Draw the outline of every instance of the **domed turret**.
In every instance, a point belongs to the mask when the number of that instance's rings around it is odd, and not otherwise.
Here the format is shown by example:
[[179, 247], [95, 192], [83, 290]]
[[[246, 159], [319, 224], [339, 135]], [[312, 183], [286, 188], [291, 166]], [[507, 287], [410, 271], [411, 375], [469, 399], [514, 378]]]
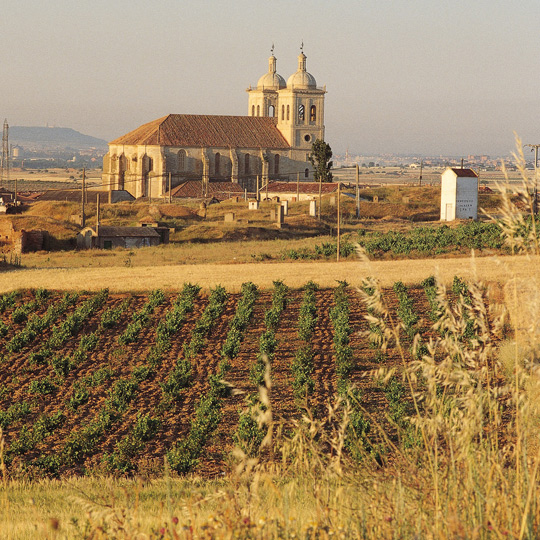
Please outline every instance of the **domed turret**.
[[261, 77], [258, 81], [257, 85], [257, 89], [261, 89], [278, 90], [286, 87], [285, 79], [276, 72], [276, 59], [272, 53], [269, 59], [269, 68], [268, 72]]
[[298, 57], [298, 70], [293, 74], [289, 78], [287, 82], [287, 87], [290, 88], [307, 89], [316, 88], [316, 80], [311, 74], [306, 71], [306, 57], [302, 51]]

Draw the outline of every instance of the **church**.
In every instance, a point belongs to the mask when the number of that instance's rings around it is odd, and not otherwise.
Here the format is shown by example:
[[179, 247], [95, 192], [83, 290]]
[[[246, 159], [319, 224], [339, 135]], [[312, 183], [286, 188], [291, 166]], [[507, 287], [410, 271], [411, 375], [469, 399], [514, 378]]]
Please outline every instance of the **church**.
[[302, 49], [298, 59], [298, 69], [286, 81], [277, 73], [273, 46], [267, 71], [259, 80], [256, 87], [248, 87], [248, 116], [170, 114], [141, 126], [109, 143], [109, 152], [104, 156], [102, 182], [107, 190], [125, 190], [135, 197], [164, 197], [169, 190], [187, 181], [201, 181], [203, 197], [209, 182], [233, 182], [252, 192], [270, 180], [296, 180], [299, 174], [301, 181], [313, 180], [313, 169], [308, 159], [313, 142], [318, 139], [324, 140], [324, 102], [326, 87], [318, 87], [315, 78], [306, 70], [306, 57]]

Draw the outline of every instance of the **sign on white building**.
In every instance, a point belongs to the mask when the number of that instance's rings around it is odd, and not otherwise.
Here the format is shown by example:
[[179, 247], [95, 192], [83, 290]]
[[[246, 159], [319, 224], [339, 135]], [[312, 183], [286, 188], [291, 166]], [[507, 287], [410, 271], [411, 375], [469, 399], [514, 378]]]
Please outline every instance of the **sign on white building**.
[[443, 173], [441, 177], [441, 204], [440, 221], [452, 221], [456, 219], [477, 219], [478, 213], [478, 175], [471, 169], [452, 168], [448, 167]]

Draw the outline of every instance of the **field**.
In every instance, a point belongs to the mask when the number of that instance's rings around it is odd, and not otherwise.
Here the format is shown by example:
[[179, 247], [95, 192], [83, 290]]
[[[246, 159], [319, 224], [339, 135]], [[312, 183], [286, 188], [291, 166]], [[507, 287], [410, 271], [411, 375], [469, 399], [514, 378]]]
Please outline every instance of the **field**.
[[[429, 423], [420, 432], [410, 420], [416, 406], [426, 422], [438, 409], [429, 400], [415, 405], [411, 389], [418, 386], [429, 396], [431, 346], [442, 354], [458, 345], [469, 360], [441, 366], [438, 376], [465, 377], [463, 390], [436, 398], [462, 409], [461, 401], [473, 388], [487, 408], [485, 422], [493, 422], [490, 402], [477, 385], [484, 376], [476, 363], [495, 358], [502, 339], [512, 337], [507, 319], [498, 320], [497, 304], [507, 300], [517, 337], [531, 320], [523, 308], [531, 288], [525, 290], [512, 309], [512, 288], [477, 289], [454, 276], [444, 297], [434, 278], [407, 287], [399, 280], [381, 291], [367, 279], [357, 289], [342, 282], [332, 289], [321, 289], [308, 280], [301, 289], [290, 289], [280, 281], [263, 291], [248, 283], [233, 294], [218, 286], [208, 293], [187, 285], [176, 293], [114, 294], [107, 291], [62, 294], [38, 288], [1, 296], [2, 361], [0, 365], [0, 424], [5, 444], [2, 454], [7, 474], [2, 506], [10, 537], [31, 538], [36, 534], [69, 538], [106, 537], [130, 538], [144, 532], [154, 538], [228, 538], [232, 531], [239, 538], [313, 537], [370, 538], [412, 537], [415, 531], [433, 531], [433, 494], [405, 514], [399, 508], [428, 490], [429, 470], [420, 462], [438, 455], [442, 461], [447, 442], [466, 460], [439, 464], [447, 508], [438, 518], [440, 528], [479, 497], [508, 496], [507, 483], [468, 484], [463, 478], [458, 498], [454, 498], [453, 478], [444, 476], [445, 467], [472, 466], [457, 426], [464, 421], [456, 416], [456, 441], [442, 441], [440, 452], [424, 446], [421, 433], [431, 439]], [[501, 506], [484, 508], [454, 527], [454, 535], [443, 529], [437, 538], [468, 537], [479, 521], [489, 539], [491, 523], [516, 538], [518, 526]], [[493, 397], [508, 414], [513, 414], [500, 376], [509, 365], [504, 359], [500, 375], [489, 376], [499, 390]], [[508, 417], [495, 433], [504, 433], [508, 443], [515, 441]], [[427, 379], [414, 383], [406, 378], [420, 368]], [[479, 461], [475, 474], [488, 475], [489, 464]], [[397, 474], [402, 488], [395, 490], [386, 475]], [[127, 483], [112, 478], [128, 474], [141, 479]], [[38, 479], [50, 476], [68, 477], [58, 484]], [[537, 488], [534, 479], [522, 482], [525, 492]], [[264, 435], [273, 425], [273, 451]], [[417, 472], [409, 479], [399, 470], [405, 466]], [[534, 532], [537, 506], [528, 513]], [[20, 511], [32, 511], [34, 518], [21, 520]], [[27, 491], [35, 502], [32, 510], [24, 500]], [[433, 321], [445, 321], [450, 326], [433, 326]], [[475, 460], [485, 459], [478, 447]], [[91, 477], [78, 480], [72, 474]], [[373, 490], [361, 487], [368, 481]]]
[[[0, 273], [0, 512], [4, 535], [9, 538], [147, 538], [218, 539], [323, 538], [536, 539], [540, 530], [540, 461], [538, 341], [540, 316], [537, 223], [507, 201], [500, 226], [511, 256], [369, 261], [365, 255], [340, 262], [320, 261], [278, 262], [277, 247], [264, 264], [196, 264], [197, 254], [189, 264], [150, 265], [128, 253], [107, 254], [115, 262], [95, 268], [71, 261], [64, 270], [52, 259], [50, 268], [23, 269]], [[369, 236], [350, 225], [370, 256], [418, 256], [434, 241], [430, 231], [371, 231]], [[482, 234], [488, 250], [502, 251], [490, 229], [467, 231], [458, 228], [434, 232], [441, 247], [448, 242], [469, 250]], [[160, 252], [173, 260], [175, 249]], [[290, 249], [306, 255], [299, 244]]]
[[468, 278], [478, 277], [487, 282], [506, 282], [510, 275], [523, 279], [537, 277], [538, 255], [528, 259], [518, 256], [507, 256], [502, 258], [486, 257], [479, 258], [425, 259], [382, 261], [371, 261], [364, 259], [351, 259], [338, 262], [333, 261], [321, 262], [317, 261], [231, 264], [204, 264], [157, 266], [129, 266], [94, 268], [69, 268], [55, 267], [40, 269], [19, 269], [0, 273], [0, 293], [19, 289], [40, 287], [63, 290], [85, 290], [96, 291], [102, 288], [105, 282], [113, 292], [137, 292], [159, 288], [176, 291], [186, 282], [197, 283], [206, 289], [222, 284], [229, 290], [238, 292], [243, 281], [251, 281], [263, 288], [270, 288], [274, 280], [282, 280], [293, 288], [298, 288], [311, 278], [323, 287], [334, 287], [339, 280], [346, 280], [356, 287], [365, 276], [376, 276], [384, 287], [391, 286], [393, 282], [401, 279], [408, 284], [418, 283], [432, 274], [438, 275], [444, 283], [450, 284], [455, 274]]

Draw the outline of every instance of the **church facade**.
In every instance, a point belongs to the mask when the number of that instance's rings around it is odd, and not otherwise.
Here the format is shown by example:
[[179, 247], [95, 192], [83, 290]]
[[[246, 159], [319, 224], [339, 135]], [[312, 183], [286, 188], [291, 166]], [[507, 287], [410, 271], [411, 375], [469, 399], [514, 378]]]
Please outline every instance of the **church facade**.
[[268, 72], [259, 79], [257, 86], [248, 88], [248, 116], [193, 115], [171, 114], [143, 125], [109, 143], [109, 152], [104, 156], [102, 182], [109, 190], [126, 190], [136, 197], [162, 197], [171, 189], [188, 180], [200, 180], [203, 187], [212, 181], [228, 181], [239, 184], [249, 191], [254, 191], [258, 185], [262, 187], [269, 179], [296, 180], [298, 174], [302, 180], [313, 180], [313, 169], [308, 159], [312, 144], [317, 139], [324, 139], [324, 102], [326, 87], [317, 87], [315, 79], [306, 69], [306, 57], [302, 51], [298, 58], [298, 69], [286, 81], [276, 72], [276, 57], [270, 55]]

